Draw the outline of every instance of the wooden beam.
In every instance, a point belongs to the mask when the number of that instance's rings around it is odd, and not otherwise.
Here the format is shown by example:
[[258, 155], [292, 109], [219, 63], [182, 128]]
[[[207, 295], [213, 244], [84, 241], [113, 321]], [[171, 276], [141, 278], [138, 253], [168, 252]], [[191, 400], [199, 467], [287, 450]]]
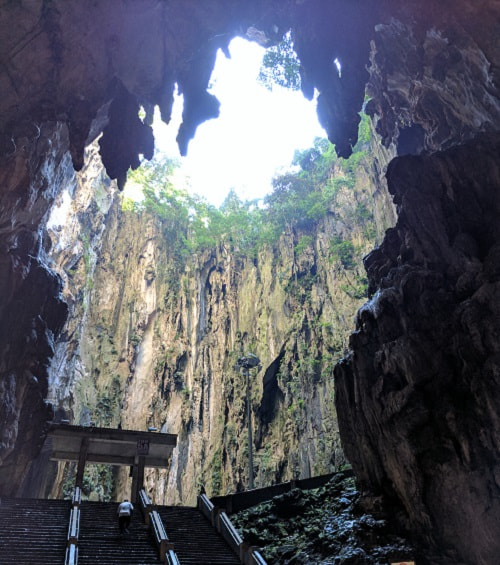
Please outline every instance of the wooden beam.
[[[81, 468], [86, 463], [99, 463], [123, 466], [134, 466], [135, 456], [145, 456], [144, 467], [163, 468], [167, 467], [169, 458], [177, 441], [177, 436], [173, 434], [165, 434], [154, 432], [145, 432], [133, 430], [116, 430], [112, 429], [78, 426], [73, 426], [65, 424], [53, 424], [49, 432], [52, 443], [51, 460], [78, 461], [81, 473], [78, 477], [80, 484], [83, 479]], [[86, 452], [81, 451], [84, 444]]]
[[63, 424], [53, 424], [47, 435], [55, 437], [65, 436], [73, 438], [78, 437], [87, 437], [121, 443], [125, 442], [134, 444], [140, 439], [145, 439], [149, 440], [151, 444], [162, 445], [170, 445], [175, 446], [177, 442], [177, 435], [163, 433], [132, 430], [117, 430], [105, 428], [99, 428], [87, 426], [75, 426]]
[[144, 478], [145, 460], [146, 460], [145, 456], [139, 456], [138, 467], [137, 486], [137, 490], [138, 494], [141, 488], [142, 489], [144, 485]]
[[137, 454], [134, 460], [134, 464], [132, 470], [132, 475], [131, 496], [131, 500], [134, 504], [137, 503], [139, 490], [138, 485], [138, 466], [139, 458]]
[[[88, 454], [86, 461], [88, 463], [98, 463], [122, 466], [134, 466], [134, 457], [121, 456], [105, 454]], [[55, 461], [78, 461], [78, 457], [74, 452], [54, 451], [51, 455], [50, 460]], [[145, 467], [150, 468], [166, 468], [168, 461], [166, 457], [148, 457], [145, 462]]]
[[88, 449], [89, 445], [89, 440], [87, 437], [83, 437], [81, 442], [78, 463], [76, 478], [75, 485], [77, 487], [82, 487], [83, 484], [84, 470], [87, 458]]

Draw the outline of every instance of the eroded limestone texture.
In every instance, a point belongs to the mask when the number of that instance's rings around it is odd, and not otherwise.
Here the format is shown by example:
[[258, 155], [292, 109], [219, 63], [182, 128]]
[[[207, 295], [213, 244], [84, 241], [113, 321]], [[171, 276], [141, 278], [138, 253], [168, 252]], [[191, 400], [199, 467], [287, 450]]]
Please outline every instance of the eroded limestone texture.
[[473, 143], [426, 157], [399, 157], [390, 164], [387, 176], [400, 215], [396, 227], [388, 231], [384, 243], [364, 260], [374, 296], [358, 313], [356, 332], [351, 336], [352, 355], [338, 366], [336, 373], [337, 408], [344, 449], [362, 483], [399, 499], [409, 516], [409, 528], [421, 533], [426, 544], [436, 544], [433, 548], [450, 562], [494, 564], [500, 551], [496, 533], [500, 519], [498, 454], [500, 447], [499, 394], [500, 326], [498, 314], [500, 306], [500, 225], [498, 221], [500, 210], [500, 138], [487, 134]]
[[[333, 366], [345, 352], [355, 310], [364, 302], [357, 287], [364, 278], [361, 257], [373, 247], [373, 221], [356, 213], [372, 206], [371, 181], [365, 170], [372, 161], [365, 157], [351, 185], [340, 188], [330, 214], [316, 223], [306, 220], [287, 230], [272, 246], [259, 245], [258, 253], [225, 240], [224, 244], [212, 245], [188, 257], [178, 251], [184, 226], [153, 213], [124, 211], [116, 200], [109, 209], [98, 203], [109, 199], [108, 188], [94, 171], [95, 147], [85, 168], [76, 175], [78, 181], [65, 225], [51, 225], [54, 266], [66, 281], [65, 297], [70, 306], [70, 318], [56, 346], [56, 352], [50, 371], [50, 398], [72, 423], [140, 429], [151, 426], [180, 436], [168, 472], [146, 471], [146, 482], [157, 502], [194, 504], [201, 483], [210, 495], [246, 488], [248, 481], [247, 427], [245, 378], [233, 367], [237, 358], [250, 350], [259, 356], [263, 369], [252, 377], [252, 405], [255, 451], [255, 484], [261, 486], [296, 477], [308, 477], [332, 471], [345, 463], [339, 442], [333, 398]], [[331, 250], [331, 242], [340, 236], [357, 243], [352, 265], [347, 271]], [[61, 494], [61, 480], [56, 480], [52, 494]], [[129, 469], [119, 479], [119, 489], [125, 484]], [[344, 175], [337, 165], [337, 181]]]
[[499, 8], [497, 3], [485, 2], [473, 12], [465, 5], [452, 11], [444, 5], [434, 6], [432, 13], [423, 9], [414, 15], [416, 20], [395, 19], [377, 25], [370, 58], [367, 112], [377, 116], [377, 131], [382, 135], [382, 143], [387, 146], [395, 142], [399, 154], [416, 154], [443, 149], [472, 138], [479, 132], [497, 130], [500, 119], [498, 62], [500, 55], [497, 25]]
[[[0, 349], [0, 386], [2, 401], [0, 405], [0, 462], [2, 470], [0, 477], [0, 489], [13, 490], [21, 479], [26, 466], [43, 441], [44, 424], [51, 415], [51, 409], [44, 402], [47, 392], [47, 368], [53, 352], [54, 339], [65, 320], [67, 309], [60, 296], [62, 287], [60, 278], [47, 267], [44, 253], [42, 235], [38, 225], [45, 215], [52, 199], [69, 176], [74, 174], [71, 166], [56, 148], [65, 133], [60, 127], [53, 125], [40, 128], [37, 138], [31, 141], [26, 138], [19, 139], [17, 151], [3, 158], [0, 175], [2, 187], [9, 187], [2, 195], [0, 213]], [[23, 437], [23, 449], [16, 449], [17, 437]]]

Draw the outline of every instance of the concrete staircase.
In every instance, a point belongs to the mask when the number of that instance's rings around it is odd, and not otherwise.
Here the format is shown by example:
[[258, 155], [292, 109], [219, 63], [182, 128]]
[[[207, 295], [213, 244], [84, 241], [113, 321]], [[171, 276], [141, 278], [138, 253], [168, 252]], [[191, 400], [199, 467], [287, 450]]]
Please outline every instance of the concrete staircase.
[[[64, 565], [70, 510], [70, 501], [2, 498], [0, 505], [0, 565]], [[80, 533], [78, 541], [78, 565], [159, 565], [158, 553], [151, 531], [143, 522], [141, 513], [137, 505], [133, 515], [129, 534], [120, 534], [116, 513], [117, 503], [82, 502], [80, 508]], [[172, 542], [181, 565], [238, 565], [240, 561], [210, 523], [196, 508], [159, 506], [157, 509], [163, 521], [170, 542]]]
[[47, 500], [2, 498], [0, 505], [0, 565], [26, 565], [34, 563], [38, 565], [64, 565], [66, 541], [70, 511], [70, 502], [62, 500]]
[[181, 565], [238, 565], [240, 561], [227, 544], [206, 519], [196, 508], [171, 506], [159, 506], [157, 509], [161, 517], [170, 541], [174, 543], [176, 553]]

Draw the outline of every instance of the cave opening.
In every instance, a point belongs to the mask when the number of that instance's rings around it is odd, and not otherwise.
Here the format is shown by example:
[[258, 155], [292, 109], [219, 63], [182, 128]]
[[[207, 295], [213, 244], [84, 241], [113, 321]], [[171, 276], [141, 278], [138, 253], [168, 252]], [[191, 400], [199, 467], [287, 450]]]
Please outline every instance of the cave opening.
[[[176, 185], [205, 198], [212, 204], [220, 206], [231, 190], [242, 200], [262, 200], [272, 189], [272, 179], [276, 175], [293, 168], [294, 154], [312, 147], [316, 138], [327, 135], [319, 123], [316, 110], [317, 91], [311, 100], [307, 100], [300, 91], [299, 63], [290, 43], [286, 44], [286, 51], [275, 60], [266, 61], [266, 47], [246, 38], [237, 37], [230, 42], [226, 50], [218, 50], [207, 91], [220, 101], [219, 114], [216, 119], [206, 121], [198, 126], [195, 137], [189, 142], [187, 154], [181, 157], [176, 137], [182, 120], [183, 106], [183, 94], [175, 93], [171, 119], [168, 125], [161, 119], [159, 109], [155, 110], [153, 124], [157, 158], [169, 158], [176, 162], [175, 181]], [[132, 180], [125, 185], [124, 196], [141, 198]], [[281, 76], [286, 72], [290, 74], [285, 81]], [[144, 109], [140, 116], [145, 117]]]

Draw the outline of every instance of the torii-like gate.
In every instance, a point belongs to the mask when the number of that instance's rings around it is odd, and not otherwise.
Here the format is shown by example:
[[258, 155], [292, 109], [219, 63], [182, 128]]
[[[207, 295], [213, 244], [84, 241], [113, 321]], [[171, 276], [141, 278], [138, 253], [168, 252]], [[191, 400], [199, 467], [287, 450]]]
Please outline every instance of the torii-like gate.
[[139, 491], [143, 485], [145, 467], [166, 468], [168, 463], [168, 459], [177, 442], [177, 435], [173, 434], [81, 426], [77, 426], [66, 424], [52, 424], [47, 436], [52, 439], [52, 447], [51, 460], [78, 462], [75, 486], [82, 487], [85, 463], [98, 463], [122, 466], [128, 466], [132, 468], [132, 485], [131, 500], [136, 503]]

